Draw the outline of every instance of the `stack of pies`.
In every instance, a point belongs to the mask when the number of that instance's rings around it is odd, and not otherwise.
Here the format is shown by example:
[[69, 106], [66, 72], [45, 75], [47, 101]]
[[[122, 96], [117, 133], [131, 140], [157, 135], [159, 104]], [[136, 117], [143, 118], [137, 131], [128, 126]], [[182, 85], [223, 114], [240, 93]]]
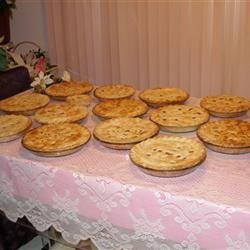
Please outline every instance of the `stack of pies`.
[[216, 96], [208, 96], [201, 99], [200, 105], [210, 113], [211, 115], [219, 117], [224, 117], [226, 118], [231, 117], [235, 117], [240, 116], [246, 113], [250, 107], [250, 103], [246, 98], [238, 96], [223, 95], [220, 95]]
[[208, 121], [209, 117], [209, 114], [203, 109], [199, 107], [194, 107], [187, 105], [169, 105], [157, 109], [152, 112], [150, 116], [150, 119], [154, 122], [158, 124], [162, 130], [169, 132], [187, 132], [196, 130], [200, 125]]
[[88, 113], [85, 107], [77, 105], [72, 105], [68, 104], [64, 103], [66, 104], [52, 104], [46, 107], [42, 108], [36, 112], [34, 117], [37, 122], [44, 124], [56, 123], [71, 122], [79, 122], [86, 117]]
[[72, 95], [74, 96], [69, 96], [66, 98], [66, 102], [73, 105], [88, 106], [90, 105], [91, 101], [91, 97], [88, 95]]
[[144, 120], [140, 118], [130, 118], [124, 117], [122, 118], [116, 118], [104, 121], [98, 124], [95, 128], [93, 133], [96, 138], [103, 143], [104, 146], [115, 149], [130, 149], [134, 144], [149, 138], [157, 134], [159, 129], [157, 125], [152, 122], [148, 120]]
[[135, 90], [132, 86], [123, 84], [108, 84], [110, 85], [106, 85], [96, 88], [94, 92], [95, 97], [102, 101], [106, 100], [117, 99], [127, 98], [133, 96], [135, 92]]
[[3, 142], [7, 142], [16, 139], [20, 137], [30, 128], [32, 124], [31, 120], [27, 117], [22, 115], [1, 115], [0, 118], [0, 143]]
[[36, 93], [24, 93], [26, 94], [22, 94], [16, 95], [0, 101], [0, 110], [4, 111], [7, 113], [19, 114], [28, 115], [32, 115], [38, 109], [47, 105], [48, 104], [50, 100], [48, 96]]
[[86, 143], [87, 143], [90, 137], [90, 133], [88, 129], [78, 124], [70, 123], [61, 123], [59, 124], [47, 124], [29, 131], [25, 135], [22, 140], [22, 145], [27, 149], [36, 154], [40, 156], [61, 156], [70, 154], [79, 150]]
[[122, 117], [135, 117], [140, 116], [144, 114], [148, 111], [148, 106], [143, 102], [139, 100], [131, 99], [120, 99], [116, 100], [110, 100], [102, 102], [96, 105], [93, 109], [93, 113], [98, 116], [105, 119], [115, 118]]
[[250, 152], [250, 124], [248, 121], [238, 120], [221, 120], [217, 121], [212, 121], [205, 124], [200, 127], [197, 132], [198, 137], [203, 141], [206, 146], [212, 150], [223, 153], [233, 154], [248, 153]]
[[72, 82], [67, 82], [57, 83], [50, 86], [46, 88], [45, 93], [46, 91], [46, 94], [54, 98], [55, 99], [61, 100], [65, 100], [68, 96], [83, 94], [89, 93], [93, 88], [93, 85], [87, 82], [83, 82], [71, 81]]
[[180, 104], [184, 102], [189, 98], [189, 94], [185, 91], [181, 89], [177, 88], [156, 88], [152, 89], [147, 89], [143, 91], [139, 94], [139, 98], [145, 102], [150, 106], [154, 108], [159, 107], [166, 105], [173, 104]]
[[204, 147], [201, 143], [194, 139], [187, 138], [181, 137], [175, 137], [161, 136], [148, 139], [137, 144], [133, 146], [130, 152], [130, 157], [133, 163], [141, 168], [144, 172], [154, 176], [165, 177], [171, 177], [180, 176], [192, 172], [196, 167], [199, 164], [205, 159], [206, 155], [206, 151]]

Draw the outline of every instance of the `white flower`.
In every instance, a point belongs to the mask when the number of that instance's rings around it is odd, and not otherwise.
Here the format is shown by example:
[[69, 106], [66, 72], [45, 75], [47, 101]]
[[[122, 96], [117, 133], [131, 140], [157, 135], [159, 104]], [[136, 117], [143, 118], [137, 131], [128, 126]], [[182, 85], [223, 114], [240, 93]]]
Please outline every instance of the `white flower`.
[[38, 87], [38, 85], [41, 89], [45, 89], [47, 85], [51, 84], [52, 82], [53, 84], [53, 80], [49, 77], [51, 77], [50, 73], [49, 75], [44, 75], [44, 72], [40, 71], [38, 77], [35, 77], [34, 81], [31, 84], [32, 87], [35, 88], [33, 87]]
[[70, 73], [68, 71], [64, 71], [63, 73], [62, 80], [65, 81], [70, 81], [71, 79]]

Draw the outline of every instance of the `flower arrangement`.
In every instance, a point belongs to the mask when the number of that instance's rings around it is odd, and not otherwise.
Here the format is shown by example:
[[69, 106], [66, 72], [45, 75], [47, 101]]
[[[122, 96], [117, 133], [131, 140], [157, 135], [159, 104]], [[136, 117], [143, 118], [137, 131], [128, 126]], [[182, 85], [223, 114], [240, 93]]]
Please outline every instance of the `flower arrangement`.
[[[28, 69], [31, 79], [35, 79], [30, 86], [34, 88], [34, 91], [38, 92], [43, 93], [47, 86], [53, 82], [52, 77], [53, 77], [52, 73], [57, 69], [57, 65], [51, 65], [49, 57], [47, 52], [41, 49], [39, 46], [32, 42], [23, 42], [16, 45], [17, 46], [11, 45], [6, 45], [0, 46], [0, 71], [5, 71], [9, 69], [14, 68], [18, 66], [24, 66]], [[23, 44], [28, 45], [30, 44], [37, 49], [31, 49], [26, 53], [20, 54], [16, 52], [17, 47]]]
[[[31, 42], [22, 42], [15, 46], [13, 46], [13, 45], [9, 47], [5, 45], [4, 46], [0, 46], [0, 71], [4, 71], [18, 66], [25, 66], [28, 70], [30, 74], [31, 78], [38, 76], [39, 72], [42, 71], [47, 74], [50, 73], [58, 67], [55, 65], [51, 65], [48, 53], [35, 44]], [[26, 43], [31, 44], [37, 46], [37, 49], [31, 49], [26, 53], [24, 53], [20, 54], [16, 52], [16, 48], [20, 45]], [[1, 43], [1, 39], [0, 37], [0, 41]]]
[[29, 66], [30, 70], [29, 69], [31, 77], [35, 77], [40, 73], [38, 72], [42, 71], [45, 73], [49, 73], [55, 69], [56, 67], [55, 65], [51, 65], [49, 57], [47, 52], [38, 48], [40, 49], [36, 49], [30, 50], [25, 54], [21, 54], [21, 57], [24, 63]]

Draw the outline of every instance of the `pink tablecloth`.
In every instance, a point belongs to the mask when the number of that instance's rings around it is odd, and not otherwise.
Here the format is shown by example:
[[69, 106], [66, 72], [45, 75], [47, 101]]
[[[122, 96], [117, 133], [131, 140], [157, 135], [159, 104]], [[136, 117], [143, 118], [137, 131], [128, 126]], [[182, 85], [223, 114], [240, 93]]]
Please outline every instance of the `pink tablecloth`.
[[[81, 151], [68, 156], [55, 158], [47, 158], [36, 156], [23, 148], [20, 143], [20, 139], [7, 143], [0, 144], [0, 209], [4, 211], [9, 218], [14, 221], [19, 217], [26, 215], [38, 230], [44, 230], [52, 225], [62, 233], [64, 238], [73, 244], [82, 239], [91, 238], [100, 249], [210, 249], [250, 249], [250, 154], [238, 155], [225, 155], [208, 150], [206, 161], [194, 172], [186, 176], [175, 178], [159, 178], [146, 175], [130, 162], [127, 151], [118, 151], [105, 148], [93, 138]], [[89, 116], [86, 125], [92, 131], [96, 120], [93, 116]], [[185, 136], [194, 137], [196, 133], [189, 133]]]

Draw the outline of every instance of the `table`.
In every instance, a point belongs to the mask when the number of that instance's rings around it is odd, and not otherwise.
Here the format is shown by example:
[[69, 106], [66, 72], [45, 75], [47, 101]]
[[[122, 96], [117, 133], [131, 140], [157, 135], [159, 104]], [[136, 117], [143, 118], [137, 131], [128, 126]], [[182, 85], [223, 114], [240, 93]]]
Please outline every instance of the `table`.
[[[0, 144], [0, 208], [10, 220], [16, 221], [18, 217], [26, 216], [38, 231], [44, 231], [53, 225], [69, 243], [75, 244], [81, 239], [91, 239], [99, 249], [107, 250], [128, 249], [153, 249], [157, 250], [170, 249], [250, 249], [250, 154], [236, 155], [226, 155], [207, 150], [207, 158], [197, 170], [188, 175], [175, 178], [160, 178], [146, 175], [129, 161], [128, 151], [120, 151], [105, 148], [92, 137], [82, 150], [72, 155], [55, 158], [45, 158], [34, 155], [21, 146], [20, 139], [10, 142]], [[92, 131], [98, 119], [90, 114], [85, 125]], [[188, 103], [197, 103], [197, 99], [191, 97]], [[184, 136], [194, 137], [196, 133], [189, 133]]]

